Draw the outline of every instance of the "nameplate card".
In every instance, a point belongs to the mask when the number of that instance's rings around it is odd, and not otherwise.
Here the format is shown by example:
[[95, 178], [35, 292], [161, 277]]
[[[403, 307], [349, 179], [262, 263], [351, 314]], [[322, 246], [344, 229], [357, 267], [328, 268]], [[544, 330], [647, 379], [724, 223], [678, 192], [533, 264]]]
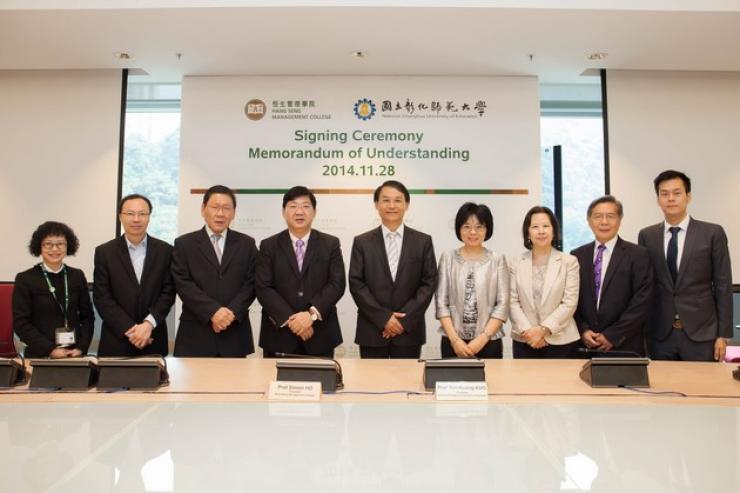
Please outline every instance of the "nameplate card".
[[437, 381], [435, 389], [435, 399], [441, 401], [481, 401], [488, 400], [488, 390], [485, 382], [447, 382]]
[[281, 381], [271, 381], [269, 386], [268, 395], [268, 400], [301, 401], [319, 401], [322, 391], [320, 382]]

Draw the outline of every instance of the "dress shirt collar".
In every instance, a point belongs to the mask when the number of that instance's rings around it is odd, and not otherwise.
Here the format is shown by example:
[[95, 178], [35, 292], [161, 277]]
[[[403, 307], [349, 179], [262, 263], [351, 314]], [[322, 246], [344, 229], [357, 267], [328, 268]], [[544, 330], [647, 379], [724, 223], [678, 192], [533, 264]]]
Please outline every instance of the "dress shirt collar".
[[[611, 253], [613, 252], [618, 239], [618, 235], [615, 235], [613, 238], [604, 243], [607, 252]], [[597, 241], [595, 241], [595, 248], [598, 252], [598, 245], [601, 244]]]
[[303, 240], [304, 244], [304, 246], [308, 246], [307, 245], [311, 232], [310, 228], [309, 231], [302, 237], [298, 237], [288, 230], [292, 245], [293, 245], [294, 249], [296, 248], [296, 243], [298, 239]]
[[[381, 227], [384, 240], [387, 240], [387, 237], [388, 233], [392, 233], [392, 231], [383, 224], [381, 222]], [[404, 230], [404, 225], [403, 223], [396, 229], [395, 234], [396, 232], [399, 236], [399, 240], [403, 240]]]
[[145, 235], [141, 242], [137, 245], [134, 245], [128, 238], [124, 233], [124, 237], [127, 244], [129, 250], [133, 249], [135, 250], [141, 248], [146, 249], [147, 245], [147, 241], [148, 235]]
[[[215, 233], [206, 225], [205, 224], [205, 228], [209, 241], [212, 241], [212, 238]], [[228, 230], [228, 228], [226, 228], [221, 234], [221, 239], [225, 242]]]
[[59, 268], [55, 270], [51, 268], [44, 262], [42, 262], [43, 267], [46, 272], [56, 274], [60, 273], [64, 268], [65, 267], [63, 263], [62, 264]]
[[[690, 217], [688, 214], [685, 219], [680, 222], [677, 226], [679, 227], [681, 231], [685, 233], [687, 230], [690, 221]], [[664, 221], [664, 234], [668, 235], [672, 234], [670, 232], [670, 227], [674, 227], [666, 221]]]

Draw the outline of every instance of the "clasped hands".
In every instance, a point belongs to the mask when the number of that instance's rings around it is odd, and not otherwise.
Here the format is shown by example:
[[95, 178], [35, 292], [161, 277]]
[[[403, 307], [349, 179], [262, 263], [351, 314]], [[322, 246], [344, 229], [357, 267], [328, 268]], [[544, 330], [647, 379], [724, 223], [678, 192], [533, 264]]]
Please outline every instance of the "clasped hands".
[[484, 333], [481, 333], [467, 343], [459, 337], [452, 341], [452, 347], [455, 353], [458, 357], [465, 358], [475, 357], [491, 339]]
[[153, 338], [151, 336], [153, 330], [153, 326], [149, 321], [145, 320], [144, 322], [134, 325], [123, 334], [130, 340], [128, 341], [138, 349], [141, 349], [153, 342]]
[[400, 324], [400, 319], [404, 318], [407, 315], [405, 313], [397, 312], [393, 312], [389, 319], [386, 323], [382, 332], [382, 337], [385, 339], [389, 339], [397, 336], [403, 333], [404, 329], [401, 323]]
[[535, 326], [521, 332], [521, 336], [525, 341], [528, 345], [534, 349], [539, 349], [543, 348], [548, 345], [545, 338], [548, 332], [544, 327], [540, 326]]
[[230, 309], [225, 307], [221, 307], [212, 315], [211, 320], [211, 325], [215, 333], [219, 333], [229, 327], [233, 323], [236, 318], [234, 313]]
[[311, 318], [311, 313], [308, 311], [301, 311], [290, 316], [286, 322], [288, 327], [291, 331], [305, 342], [312, 337], [314, 333], [313, 326], [313, 321]]
[[606, 351], [613, 349], [613, 344], [601, 333], [597, 333], [589, 329], [587, 329], [582, 333], [581, 338], [583, 342], [587, 348], [592, 349]]

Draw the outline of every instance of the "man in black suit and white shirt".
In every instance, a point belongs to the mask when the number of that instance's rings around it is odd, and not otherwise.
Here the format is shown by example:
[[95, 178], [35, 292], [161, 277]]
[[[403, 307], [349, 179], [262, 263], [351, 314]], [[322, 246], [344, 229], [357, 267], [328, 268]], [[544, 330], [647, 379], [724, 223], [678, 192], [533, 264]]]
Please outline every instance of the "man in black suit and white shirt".
[[654, 359], [702, 361], [723, 361], [728, 339], [732, 334], [732, 276], [727, 237], [722, 226], [690, 218], [687, 211], [691, 198], [691, 182], [688, 176], [678, 171], [668, 170], [659, 174], [653, 181], [658, 203], [666, 220], [640, 230], [638, 242], [649, 250], [655, 269], [655, 300], [648, 330], [650, 355]]
[[624, 240], [618, 236], [623, 214], [623, 205], [615, 198], [608, 195], [594, 200], [589, 206], [587, 212], [588, 222], [596, 240], [579, 247], [571, 252], [578, 259], [580, 267], [580, 285], [578, 307], [574, 317], [580, 333], [582, 342], [589, 349], [603, 351], [623, 351], [645, 356], [645, 342], [644, 327], [650, 310], [653, 291], [653, 270], [648, 251], [644, 248]]
[[175, 300], [175, 290], [171, 274], [172, 246], [147, 234], [147, 230], [152, 210], [151, 202], [147, 197], [137, 194], [125, 196], [119, 203], [118, 211], [124, 234], [96, 248], [94, 259], [94, 283], [93, 296], [96, 307], [102, 318], [102, 328], [98, 356], [137, 356], [155, 354], [163, 356], [168, 355], [168, 335], [166, 318]]
[[418, 358], [426, 337], [425, 313], [436, 288], [437, 278], [437, 267], [431, 237], [404, 225], [403, 218], [409, 206], [410, 196], [405, 186], [398, 181], [390, 180], [378, 187], [374, 193], [374, 203], [382, 222], [381, 226], [356, 237], [353, 243], [349, 273], [349, 287], [358, 309], [356, 337], [355, 342], [360, 345], [361, 358]]
[[181, 236], [175, 240], [172, 268], [176, 289], [183, 303], [179, 326], [175, 342], [174, 356], [189, 357], [243, 357], [255, 351], [249, 317], [249, 308], [255, 297], [255, 269], [257, 250], [254, 238], [228, 228], [235, 217], [236, 198], [232, 190], [222, 185], [217, 185], [208, 189], [204, 195], [201, 213], [206, 223], [204, 228]]
[[335, 305], [344, 293], [346, 284], [342, 254], [338, 238], [311, 228], [316, 212], [316, 198], [310, 190], [302, 186], [294, 186], [283, 197], [283, 216], [287, 224], [287, 229], [261, 242], [256, 272], [257, 297], [262, 307], [262, 318], [259, 344], [265, 357], [274, 357], [277, 352], [330, 357], [334, 357], [334, 348], [343, 342]]

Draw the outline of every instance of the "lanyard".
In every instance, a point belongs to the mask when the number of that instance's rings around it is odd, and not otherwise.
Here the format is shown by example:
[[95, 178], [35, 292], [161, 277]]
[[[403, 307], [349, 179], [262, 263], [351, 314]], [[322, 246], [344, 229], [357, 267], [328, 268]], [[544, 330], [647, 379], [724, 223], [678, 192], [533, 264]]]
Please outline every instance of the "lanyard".
[[67, 273], [66, 266], [63, 266], [64, 279], [65, 297], [64, 306], [60, 303], [57, 297], [56, 292], [56, 288], [52, 284], [50, 280], [47, 272], [43, 265], [44, 264], [39, 264], [46, 281], [49, 290], [55, 301], [59, 307], [64, 317], [64, 327], [68, 329], [68, 320], [67, 313], [68, 315], [69, 298], [68, 277]]

